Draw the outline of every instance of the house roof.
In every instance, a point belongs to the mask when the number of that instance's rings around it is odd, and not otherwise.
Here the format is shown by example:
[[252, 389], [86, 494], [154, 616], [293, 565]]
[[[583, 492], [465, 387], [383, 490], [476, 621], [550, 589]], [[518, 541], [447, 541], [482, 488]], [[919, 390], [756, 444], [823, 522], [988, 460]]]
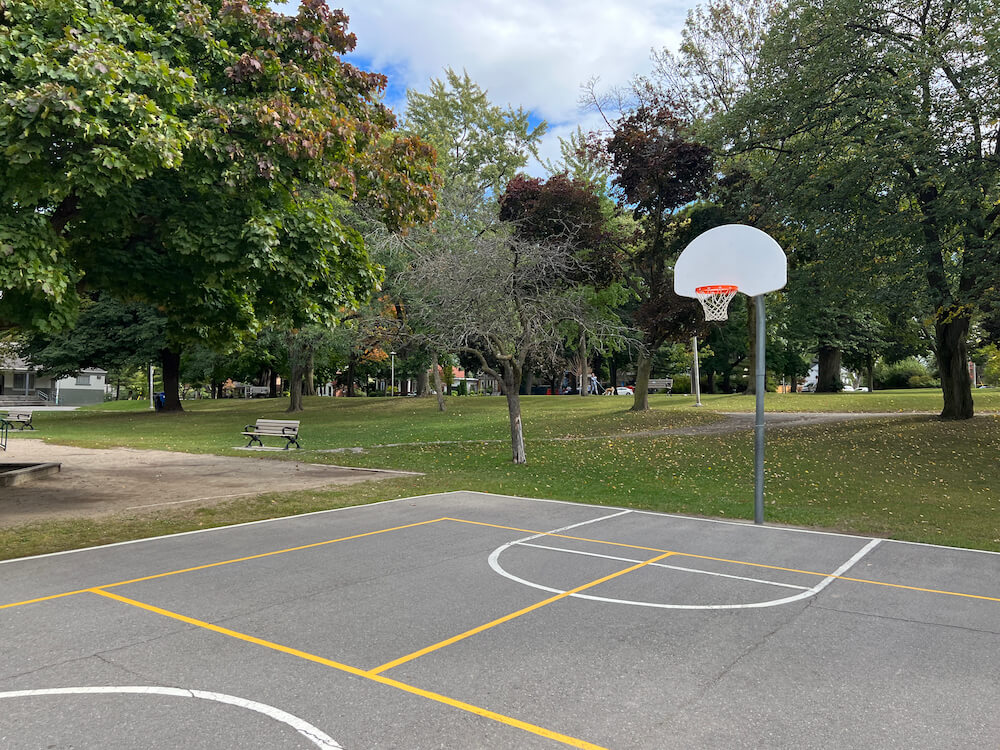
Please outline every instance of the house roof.
[[[18, 357], [11, 357], [13, 358], [0, 359], [0, 369], [19, 371], [35, 371], [36, 369], [25, 359]], [[77, 373], [86, 374], [107, 374], [106, 370], [99, 368], [81, 368]]]

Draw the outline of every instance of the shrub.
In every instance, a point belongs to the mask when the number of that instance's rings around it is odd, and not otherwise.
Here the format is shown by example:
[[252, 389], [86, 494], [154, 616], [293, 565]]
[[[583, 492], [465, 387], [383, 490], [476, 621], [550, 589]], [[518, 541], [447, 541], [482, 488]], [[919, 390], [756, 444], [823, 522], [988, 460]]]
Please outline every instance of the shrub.
[[914, 375], [909, 378], [907, 382], [909, 388], [927, 388], [934, 387], [938, 385], [929, 374], [924, 374], [922, 375]]
[[691, 378], [687, 375], [680, 375], [673, 378], [673, 382], [672, 393], [677, 394], [683, 394], [690, 393], [691, 389]]
[[933, 378], [927, 367], [917, 359], [912, 357], [890, 365], [881, 364], [876, 367], [875, 373], [877, 386], [884, 389], [892, 389], [920, 387], [929, 387], [929, 385], [911, 385], [911, 379], [918, 378], [916, 382], [926, 382], [918, 379], [925, 376], [933, 385]]

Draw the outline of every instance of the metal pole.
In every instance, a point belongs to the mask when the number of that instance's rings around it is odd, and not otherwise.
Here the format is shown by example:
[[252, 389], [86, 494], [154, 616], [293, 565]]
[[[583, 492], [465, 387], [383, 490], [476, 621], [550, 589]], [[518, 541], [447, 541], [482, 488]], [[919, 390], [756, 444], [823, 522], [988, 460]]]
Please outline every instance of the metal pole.
[[154, 366], [150, 363], [148, 376], [149, 384], [149, 395], [150, 403], [149, 410], [155, 410], [153, 391], [153, 383], [154, 379], [153, 374]]
[[396, 354], [394, 351], [390, 352], [391, 356], [391, 370], [390, 387], [390, 391], [389, 395], [391, 396], [395, 395], [394, 392], [395, 387], [394, 374], [394, 358]]
[[693, 392], [696, 397], [696, 402], [693, 406], [702, 406], [700, 398], [700, 378], [699, 365], [698, 344], [697, 335], [692, 338], [693, 357], [692, 378], [692, 384]]
[[764, 396], [765, 388], [765, 308], [763, 295], [756, 295], [754, 299], [756, 316], [755, 365], [756, 405], [754, 462], [755, 479], [754, 524], [764, 524], [764, 460], [765, 438]]

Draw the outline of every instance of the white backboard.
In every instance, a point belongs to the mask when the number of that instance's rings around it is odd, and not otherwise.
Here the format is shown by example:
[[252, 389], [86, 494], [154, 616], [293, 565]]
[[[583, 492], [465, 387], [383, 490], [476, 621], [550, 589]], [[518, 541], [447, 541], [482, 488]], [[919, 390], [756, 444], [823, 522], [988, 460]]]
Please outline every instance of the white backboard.
[[674, 290], [680, 296], [695, 297], [695, 287], [724, 284], [737, 286], [739, 291], [749, 296], [755, 296], [783, 288], [787, 280], [787, 260], [784, 252], [777, 242], [766, 233], [753, 227], [737, 224], [730, 224], [717, 227], [702, 233], [685, 248], [676, 262], [674, 272]]

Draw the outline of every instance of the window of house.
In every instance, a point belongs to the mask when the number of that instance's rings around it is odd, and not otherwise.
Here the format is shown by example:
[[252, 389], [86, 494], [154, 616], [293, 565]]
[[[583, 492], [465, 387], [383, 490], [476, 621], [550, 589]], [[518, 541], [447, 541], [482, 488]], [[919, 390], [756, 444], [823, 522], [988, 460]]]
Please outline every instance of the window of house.
[[23, 391], [26, 386], [26, 373], [14, 373], [13, 378], [13, 387], [15, 390], [19, 390]]
[[91, 376], [88, 374], [77, 374], [76, 379], [76, 385], [81, 386], [87, 386], [91, 385]]

